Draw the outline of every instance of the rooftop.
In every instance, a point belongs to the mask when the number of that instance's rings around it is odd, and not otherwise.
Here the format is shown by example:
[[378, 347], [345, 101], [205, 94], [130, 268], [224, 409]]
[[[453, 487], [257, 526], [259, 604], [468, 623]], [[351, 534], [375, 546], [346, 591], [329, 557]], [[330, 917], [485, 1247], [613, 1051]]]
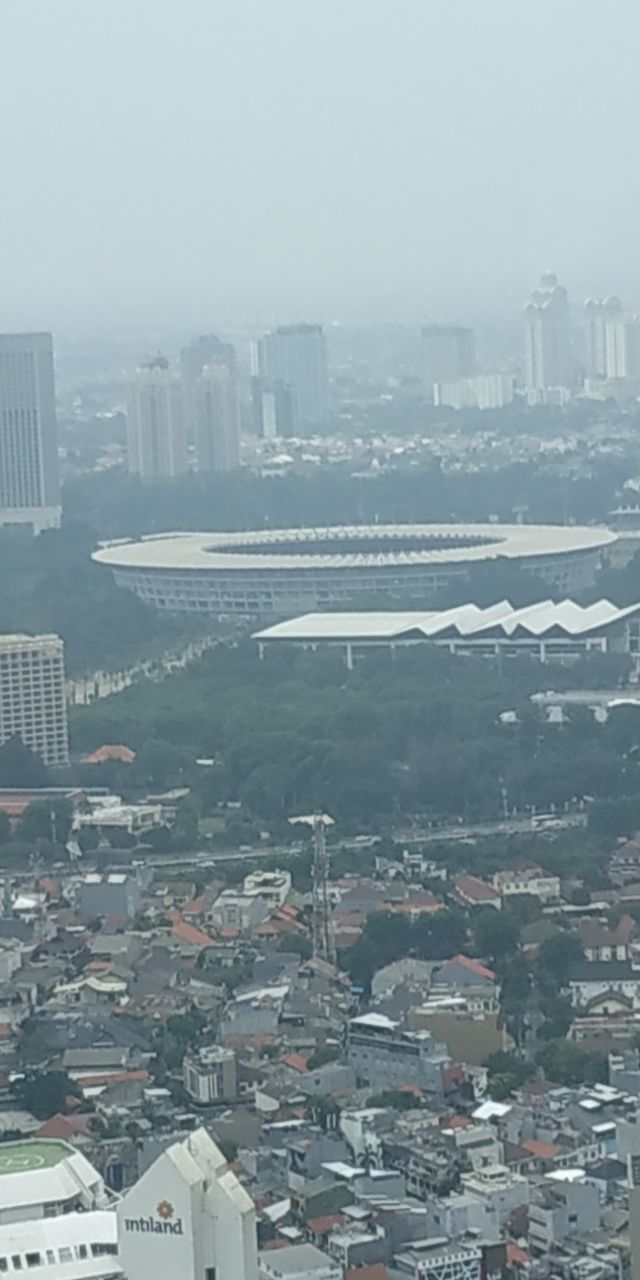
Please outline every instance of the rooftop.
[[64, 1142], [57, 1140], [47, 1140], [30, 1139], [2, 1145], [0, 1149], [0, 1176], [9, 1174], [14, 1176], [19, 1173], [51, 1168], [74, 1154], [73, 1149]]
[[508, 559], [597, 551], [617, 540], [617, 535], [603, 528], [481, 524], [402, 524], [304, 529], [276, 529], [237, 533], [170, 533], [108, 543], [92, 554], [94, 560], [118, 569], [225, 570], [298, 570], [306, 568], [379, 567], [386, 565], [427, 565], [476, 562], [504, 557]]

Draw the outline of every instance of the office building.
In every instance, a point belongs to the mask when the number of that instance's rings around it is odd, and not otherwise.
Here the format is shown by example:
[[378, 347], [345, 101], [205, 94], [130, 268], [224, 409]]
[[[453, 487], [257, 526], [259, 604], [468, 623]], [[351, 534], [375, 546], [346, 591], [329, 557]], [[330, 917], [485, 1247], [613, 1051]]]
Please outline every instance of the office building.
[[16, 736], [48, 766], [62, 766], [68, 764], [69, 757], [63, 641], [55, 635], [28, 636], [7, 634], [0, 636], [0, 745]]
[[415, 1085], [431, 1098], [442, 1099], [448, 1071], [452, 1064], [445, 1046], [436, 1042], [428, 1031], [411, 1032], [401, 1029], [398, 1023], [381, 1014], [371, 1012], [352, 1019], [348, 1022], [347, 1059], [354, 1070], [359, 1082], [381, 1089], [400, 1089]]
[[251, 396], [255, 434], [262, 438], [269, 440], [284, 436], [292, 436], [294, 428], [294, 419], [293, 398], [291, 388], [283, 383], [265, 384], [259, 376], [253, 376], [251, 382]]
[[45, 529], [59, 526], [61, 513], [59, 487], [52, 336], [48, 333], [0, 334], [0, 525], [23, 524], [30, 526], [35, 535]]
[[78, 908], [81, 916], [89, 920], [109, 917], [128, 922], [133, 920], [141, 907], [141, 886], [136, 876], [126, 873], [102, 873], [96, 872], [85, 875], [78, 888]]
[[545, 273], [525, 309], [525, 385], [528, 390], [541, 393], [551, 388], [569, 388], [573, 383], [570, 346], [570, 315], [568, 295], [553, 273]]
[[255, 1207], [206, 1130], [200, 1128], [166, 1149], [123, 1197], [117, 1208], [120, 1261], [127, 1280], [147, 1280], [151, 1276], [173, 1276], [185, 1280], [258, 1280]]
[[[263, 390], [270, 390], [281, 398], [284, 410], [287, 389], [291, 398], [292, 428], [294, 432], [306, 427], [325, 424], [328, 417], [328, 367], [326, 339], [322, 327], [317, 324], [298, 324], [278, 327], [261, 338], [257, 345], [254, 370], [261, 382]], [[278, 429], [277, 434], [285, 434], [284, 430]]]
[[226, 362], [214, 360], [203, 369], [193, 385], [192, 393], [197, 471], [232, 471], [240, 466], [240, 421], [235, 373]]
[[62, 1141], [26, 1140], [3, 1144], [0, 1154], [0, 1273], [24, 1271], [58, 1280], [120, 1280], [122, 1273], [117, 1254], [117, 1221], [110, 1192], [105, 1188], [102, 1178], [80, 1152]]
[[217, 1045], [209, 1045], [187, 1053], [183, 1061], [183, 1083], [186, 1091], [193, 1100], [204, 1105], [227, 1099], [235, 1099], [238, 1094], [236, 1064], [236, 1056], [234, 1051]]
[[438, 406], [452, 407], [457, 410], [466, 409], [484, 410], [502, 408], [514, 400], [514, 380], [512, 376], [497, 374], [488, 374], [463, 379], [450, 383], [434, 383], [434, 403]]
[[620, 379], [625, 380], [640, 378], [640, 316], [620, 313], [610, 317], [606, 326], [606, 378], [612, 380]]
[[434, 388], [436, 384], [451, 384], [474, 376], [476, 371], [475, 335], [472, 329], [455, 325], [435, 324], [422, 327], [423, 367], [423, 382], [425, 395], [428, 400], [434, 400]]
[[187, 468], [187, 451], [180, 382], [170, 371], [168, 361], [159, 355], [140, 367], [129, 387], [127, 413], [127, 437], [129, 470], [145, 479], [168, 478], [182, 474]]
[[236, 377], [236, 354], [233, 346], [223, 341], [215, 334], [207, 334], [193, 339], [180, 353], [180, 373], [182, 388], [183, 414], [186, 436], [189, 443], [194, 443], [195, 431], [194, 386], [206, 367], [213, 362], [227, 366], [232, 379]]

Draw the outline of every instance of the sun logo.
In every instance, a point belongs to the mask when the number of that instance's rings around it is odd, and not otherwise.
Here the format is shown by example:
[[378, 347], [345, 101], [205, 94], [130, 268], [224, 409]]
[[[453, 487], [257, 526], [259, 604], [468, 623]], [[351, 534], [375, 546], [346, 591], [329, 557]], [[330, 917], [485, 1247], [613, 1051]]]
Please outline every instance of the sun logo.
[[167, 1220], [173, 1217], [174, 1209], [171, 1203], [166, 1200], [162, 1200], [157, 1206], [157, 1212], [160, 1218]]

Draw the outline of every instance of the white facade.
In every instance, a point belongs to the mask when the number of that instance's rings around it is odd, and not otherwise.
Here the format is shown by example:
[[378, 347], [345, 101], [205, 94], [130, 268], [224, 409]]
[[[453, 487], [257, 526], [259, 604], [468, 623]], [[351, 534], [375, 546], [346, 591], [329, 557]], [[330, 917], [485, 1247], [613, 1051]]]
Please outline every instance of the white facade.
[[52, 336], [48, 333], [0, 334], [0, 525], [29, 524], [35, 534], [45, 529], [59, 526], [61, 514], [59, 487]]
[[127, 410], [127, 441], [129, 470], [145, 478], [175, 477], [187, 470], [187, 452], [180, 382], [170, 372], [166, 359], [158, 357], [139, 368], [129, 388]]
[[214, 361], [207, 365], [193, 387], [193, 401], [197, 471], [229, 471], [240, 467], [240, 420], [236, 380], [233, 370], [223, 361]]
[[117, 1254], [117, 1218], [113, 1210], [67, 1214], [56, 1218], [13, 1222], [0, 1227], [0, 1272], [8, 1276], [26, 1271], [37, 1280], [120, 1280], [122, 1273]]
[[285, 902], [292, 888], [292, 877], [290, 872], [277, 870], [272, 872], [258, 871], [248, 874], [245, 878], [243, 884], [243, 894], [248, 895], [259, 896], [272, 907], [281, 907]]
[[560, 896], [560, 877], [542, 874], [532, 874], [526, 871], [520, 871], [512, 869], [506, 869], [493, 874], [493, 886], [504, 897], [523, 895], [530, 895], [537, 898], [543, 903], [557, 901]]
[[264, 383], [289, 388], [292, 396], [294, 430], [301, 426], [326, 423], [329, 411], [328, 396], [328, 368], [326, 338], [319, 324], [282, 325], [260, 339], [257, 345], [257, 370], [260, 378]]
[[221, 1099], [231, 1099], [237, 1096], [236, 1056], [234, 1051], [217, 1045], [211, 1045], [186, 1054], [183, 1063], [183, 1081], [186, 1092], [197, 1102], [206, 1105]]
[[514, 400], [514, 380], [512, 376], [497, 374], [487, 374], [465, 378], [452, 382], [434, 384], [434, 403], [438, 406], [447, 406], [457, 410], [466, 409], [488, 410], [502, 408]]
[[539, 288], [535, 290], [525, 309], [525, 387], [535, 391], [541, 391], [553, 388], [567, 388], [571, 386], [572, 380], [570, 349], [570, 316], [568, 295], [552, 273], [546, 273], [541, 279]]
[[0, 639], [0, 745], [16, 735], [49, 766], [62, 766], [68, 764], [69, 756], [63, 641], [55, 635], [30, 636], [24, 635], [2, 635]]
[[147, 1280], [151, 1277], [178, 1277], [182, 1280], [258, 1280], [255, 1208], [249, 1196], [230, 1169], [216, 1145], [204, 1129], [200, 1128], [164, 1151], [122, 1199], [117, 1208], [121, 1265], [128, 1280]]
[[623, 310], [621, 301], [616, 296], [605, 299], [589, 299], [585, 304], [584, 312], [586, 344], [586, 379], [598, 380], [608, 378], [607, 333], [608, 325], [622, 315]]
[[248, 894], [238, 893], [230, 889], [222, 891], [212, 907], [208, 918], [218, 929], [231, 928], [236, 929], [240, 932], [249, 932], [264, 920], [269, 912], [269, 907], [262, 897], [254, 893]]

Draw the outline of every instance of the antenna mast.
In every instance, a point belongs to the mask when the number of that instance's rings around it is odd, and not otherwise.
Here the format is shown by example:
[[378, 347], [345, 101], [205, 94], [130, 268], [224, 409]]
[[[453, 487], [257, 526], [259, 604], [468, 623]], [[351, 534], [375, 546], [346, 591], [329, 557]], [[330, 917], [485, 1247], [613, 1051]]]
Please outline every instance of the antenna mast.
[[329, 879], [329, 859], [327, 851], [325, 833], [325, 824], [321, 815], [316, 815], [314, 819], [313, 900], [312, 932], [313, 956], [334, 964], [336, 959], [331, 926], [328, 885]]

